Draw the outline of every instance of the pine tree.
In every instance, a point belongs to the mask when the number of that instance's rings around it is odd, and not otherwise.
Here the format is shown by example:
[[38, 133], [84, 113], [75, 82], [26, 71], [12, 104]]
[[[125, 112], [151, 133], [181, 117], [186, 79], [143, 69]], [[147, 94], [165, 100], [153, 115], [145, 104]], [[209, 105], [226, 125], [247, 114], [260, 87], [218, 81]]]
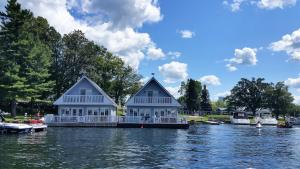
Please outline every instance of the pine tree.
[[201, 106], [201, 110], [206, 112], [210, 112], [212, 111], [212, 107], [210, 102], [209, 93], [206, 87], [206, 85], [204, 85], [203, 88], [201, 95], [201, 104], [200, 104]]
[[21, 65], [23, 61], [23, 57], [20, 53], [20, 46], [18, 42], [22, 26], [26, 20], [32, 18], [32, 13], [26, 10], [22, 10], [19, 4], [14, 0], [9, 0], [6, 7], [6, 12], [0, 12], [1, 23], [0, 36], [0, 92], [2, 96], [0, 99], [11, 103], [11, 112], [14, 117], [16, 114], [16, 107], [18, 99], [24, 99], [24, 90], [26, 78], [25, 78], [20, 75], [21, 69]]

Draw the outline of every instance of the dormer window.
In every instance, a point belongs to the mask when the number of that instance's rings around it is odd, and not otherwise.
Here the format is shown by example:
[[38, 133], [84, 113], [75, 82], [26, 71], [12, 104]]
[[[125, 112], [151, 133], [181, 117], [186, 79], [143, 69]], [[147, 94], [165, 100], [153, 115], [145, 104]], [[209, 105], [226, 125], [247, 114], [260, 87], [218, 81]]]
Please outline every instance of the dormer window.
[[80, 95], [91, 95], [92, 94], [92, 90], [91, 89], [81, 88], [80, 89]]

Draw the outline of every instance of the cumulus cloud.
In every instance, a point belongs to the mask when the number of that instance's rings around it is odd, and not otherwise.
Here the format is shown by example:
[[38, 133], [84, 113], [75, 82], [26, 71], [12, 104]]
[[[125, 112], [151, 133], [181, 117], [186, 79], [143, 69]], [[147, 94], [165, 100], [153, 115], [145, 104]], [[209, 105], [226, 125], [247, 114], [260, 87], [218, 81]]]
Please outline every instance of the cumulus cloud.
[[180, 30], [179, 32], [181, 35], [181, 37], [186, 39], [189, 38], [193, 38], [195, 35], [195, 33], [189, 30]]
[[290, 87], [296, 88], [300, 88], [300, 75], [296, 78], [288, 78], [288, 79], [284, 81], [285, 85], [286, 85]]
[[245, 47], [241, 49], [235, 49], [234, 56], [234, 57], [229, 59], [225, 59], [226, 62], [228, 62], [228, 64], [226, 64], [226, 68], [227, 67], [229, 71], [236, 71], [237, 69], [237, 65], [255, 65], [257, 64], [257, 60], [256, 55], [257, 49], [255, 48], [251, 48]]
[[270, 10], [280, 8], [278, 9], [283, 9], [286, 7], [288, 7], [296, 5], [297, 1], [298, 0], [225, 0], [224, 2], [223, 0], [223, 5], [230, 7], [230, 8], [232, 12], [236, 12], [240, 10], [242, 4], [247, 4], [254, 5], [261, 9], [266, 9]]
[[198, 80], [202, 83], [208, 85], [216, 86], [221, 85], [220, 79], [216, 76], [214, 75], [207, 75], [202, 77]]
[[166, 88], [166, 91], [167, 89], [170, 93], [171, 94], [176, 98], [176, 99], [180, 97], [180, 93], [178, 92], [180, 87], [181, 86], [170, 87], [172, 86], [168, 86], [164, 88]]
[[[158, 50], [155, 46], [155, 44], [151, 39], [149, 34], [138, 32], [137, 28], [142, 27], [144, 23], [150, 23], [159, 22], [163, 17], [160, 12], [160, 8], [157, 0], [103, 0], [99, 1], [95, 0], [50, 0], [19, 0], [23, 8], [31, 10], [35, 16], [41, 16], [46, 18], [50, 25], [54, 26], [61, 34], [69, 33], [75, 29], [80, 29], [85, 33], [87, 38], [94, 41], [99, 44], [104, 46], [110, 50], [110, 51], [119, 56], [128, 64], [137, 70], [140, 62], [145, 58], [145, 54], [152, 50], [153, 46]], [[0, 2], [0, 10], [7, 3]]]
[[289, 34], [287, 34], [282, 37], [281, 40], [274, 42], [270, 44], [270, 49], [275, 52], [279, 52], [282, 51], [286, 52], [290, 57], [291, 55], [291, 59], [300, 61], [300, 29], [299, 29]]
[[173, 61], [171, 62], [158, 67], [160, 74], [165, 78], [164, 82], [169, 83], [175, 83], [184, 80], [188, 77], [187, 68], [187, 64], [179, 62]]
[[149, 59], [155, 60], [163, 58], [166, 56], [164, 52], [163, 53], [162, 49], [153, 47], [149, 48], [148, 49], [147, 54]]
[[273, 9], [278, 8], [283, 9], [285, 7], [292, 6], [296, 5], [297, 0], [259, 0], [261, 1], [257, 2], [257, 6], [260, 8], [265, 9]]
[[293, 103], [300, 105], [300, 96], [294, 95], [293, 94], [294, 99]]

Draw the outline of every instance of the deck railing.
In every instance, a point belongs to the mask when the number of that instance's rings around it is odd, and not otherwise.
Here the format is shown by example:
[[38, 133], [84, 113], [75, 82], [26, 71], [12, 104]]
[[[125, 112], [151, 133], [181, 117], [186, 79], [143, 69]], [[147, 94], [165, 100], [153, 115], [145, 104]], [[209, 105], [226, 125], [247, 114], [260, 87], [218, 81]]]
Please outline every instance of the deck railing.
[[45, 121], [47, 123], [116, 123], [118, 119], [116, 116], [102, 116], [92, 115], [88, 115], [86, 116], [46, 116]]
[[119, 117], [118, 122], [121, 123], [131, 123], [148, 124], [187, 124], [187, 120], [185, 118], [181, 117], [154, 117], [136, 116], [121, 116], [123, 117]]
[[63, 102], [66, 103], [103, 103], [104, 101], [104, 96], [102, 95], [64, 95], [63, 98]]
[[187, 124], [187, 120], [185, 118], [181, 117], [155, 117], [135, 116], [102, 116], [96, 115], [76, 116], [63, 116], [51, 115], [47, 115], [45, 118], [45, 122], [48, 123], [126, 123], [147, 124]]
[[134, 99], [134, 103], [141, 104], [147, 103], [160, 104], [171, 104], [172, 102], [172, 98], [170, 97], [147, 97], [139, 96], [135, 96]]

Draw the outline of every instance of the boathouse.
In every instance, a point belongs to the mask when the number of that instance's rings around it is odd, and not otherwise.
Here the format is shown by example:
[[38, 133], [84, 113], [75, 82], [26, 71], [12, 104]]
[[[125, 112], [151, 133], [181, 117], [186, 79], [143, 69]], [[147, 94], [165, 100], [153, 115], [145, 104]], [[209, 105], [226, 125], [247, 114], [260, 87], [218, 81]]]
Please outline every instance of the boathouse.
[[58, 115], [46, 115], [46, 122], [51, 125], [68, 126], [66, 125], [74, 126], [78, 125], [83, 126], [92, 126], [104, 125], [116, 125], [117, 118], [116, 113], [117, 109], [117, 105], [97, 84], [87, 77], [85, 75], [79, 80], [59, 98], [53, 103], [58, 107]]
[[186, 119], [179, 117], [178, 112], [181, 106], [175, 98], [153, 77], [140, 89], [140, 90], [129, 98], [125, 105], [126, 107], [126, 114], [123, 119], [123, 123], [129, 123], [146, 124], [144, 125], [151, 124], [168, 124], [168, 126], [172, 126], [169, 124], [186, 124]]

